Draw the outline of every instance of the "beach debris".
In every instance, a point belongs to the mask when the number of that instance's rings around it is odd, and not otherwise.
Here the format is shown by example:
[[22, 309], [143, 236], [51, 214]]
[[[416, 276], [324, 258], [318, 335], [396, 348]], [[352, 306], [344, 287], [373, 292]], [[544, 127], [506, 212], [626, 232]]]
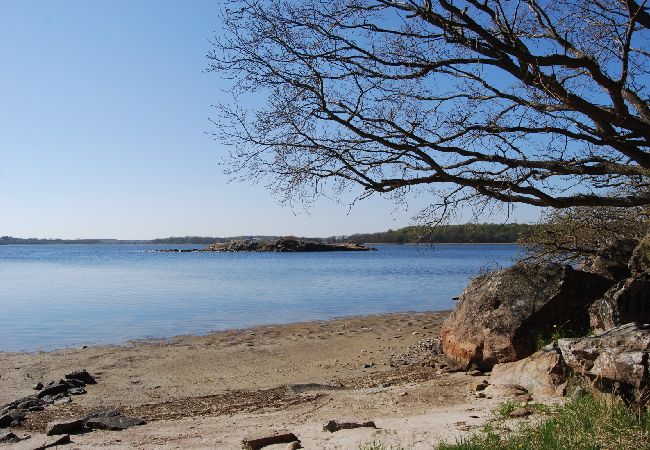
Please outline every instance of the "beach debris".
[[[300, 445], [300, 439], [295, 434], [288, 432], [279, 432], [270, 435], [258, 437], [246, 438], [242, 440], [242, 448], [245, 450], [256, 450], [269, 445], [280, 444], [286, 443], [294, 446], [296, 442]], [[291, 447], [294, 448], [302, 448], [300, 447]]]
[[47, 437], [41, 445], [34, 448], [34, 450], [43, 450], [49, 448], [67, 444], [71, 443], [70, 436], [69, 434], [62, 435], [48, 438]]
[[338, 431], [345, 429], [350, 429], [361, 428], [365, 427], [378, 429], [374, 421], [358, 422], [350, 422], [334, 420], [329, 420], [323, 427], [323, 431], [328, 431], [332, 433]]
[[55, 435], [59, 435], [79, 433], [84, 431], [84, 419], [73, 419], [69, 420], [57, 421], [49, 422], [46, 427], [46, 435], [51, 436]]

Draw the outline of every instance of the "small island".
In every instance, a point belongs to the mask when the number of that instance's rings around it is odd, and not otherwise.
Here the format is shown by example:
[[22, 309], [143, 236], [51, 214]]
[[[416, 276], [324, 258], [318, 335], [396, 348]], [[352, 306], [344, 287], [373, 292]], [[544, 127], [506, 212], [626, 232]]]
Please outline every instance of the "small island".
[[283, 238], [269, 241], [241, 240], [235, 240], [224, 243], [215, 243], [201, 249], [163, 249], [155, 250], [152, 252], [260, 252], [321, 252], [344, 251], [376, 251], [376, 249], [359, 244], [351, 243], [325, 243], [295, 239]]

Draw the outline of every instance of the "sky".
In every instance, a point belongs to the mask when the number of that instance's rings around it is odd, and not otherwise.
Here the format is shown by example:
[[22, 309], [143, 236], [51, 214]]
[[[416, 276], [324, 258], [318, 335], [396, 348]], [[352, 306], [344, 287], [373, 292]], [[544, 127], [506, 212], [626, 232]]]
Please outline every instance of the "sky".
[[[378, 197], [356, 203], [354, 207], [325, 197], [308, 210], [282, 205], [262, 184], [231, 182], [218, 163], [228, 149], [212, 138], [210, 118], [215, 118], [214, 105], [227, 99], [227, 83], [213, 73], [205, 73], [211, 37], [219, 33], [219, 2], [215, 0], [41, 0], [0, 0], [0, 228], [0, 235], [27, 237], [149, 239], [158, 237], [196, 235], [206, 236], [269, 235], [328, 236], [393, 229], [413, 223], [412, 217], [429, 202], [425, 195], [410, 198], [407, 208]], [[518, 207], [508, 221], [531, 222], [539, 215], [533, 207]], [[503, 214], [484, 219], [493, 222], [505, 221]]]

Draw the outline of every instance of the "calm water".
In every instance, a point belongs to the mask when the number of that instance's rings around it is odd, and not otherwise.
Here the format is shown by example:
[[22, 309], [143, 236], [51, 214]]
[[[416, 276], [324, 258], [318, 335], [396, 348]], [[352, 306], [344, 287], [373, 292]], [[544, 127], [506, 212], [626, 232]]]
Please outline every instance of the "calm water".
[[120, 343], [133, 339], [204, 333], [209, 331], [264, 324], [323, 319], [352, 315], [404, 311], [444, 310], [454, 308], [452, 298], [461, 292], [469, 279], [482, 268], [509, 265], [517, 249], [515, 245], [475, 245], [403, 246], [377, 245], [378, 252], [280, 254], [276, 253], [147, 253], [149, 249], [162, 247], [135, 245], [54, 245], [32, 246], [0, 246], [0, 351], [43, 350], [85, 344]]

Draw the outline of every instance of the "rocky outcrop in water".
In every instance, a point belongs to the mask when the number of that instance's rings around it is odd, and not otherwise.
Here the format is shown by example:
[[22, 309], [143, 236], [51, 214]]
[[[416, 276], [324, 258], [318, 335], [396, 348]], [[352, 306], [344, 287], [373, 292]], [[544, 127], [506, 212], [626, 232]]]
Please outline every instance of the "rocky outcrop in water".
[[236, 240], [225, 243], [218, 243], [212, 244], [202, 249], [168, 249], [156, 250], [153, 252], [250, 252], [325, 252], [348, 251], [374, 251], [377, 249], [357, 244], [349, 243], [325, 243], [292, 239], [279, 239], [271, 241], [264, 242], [249, 240]]

